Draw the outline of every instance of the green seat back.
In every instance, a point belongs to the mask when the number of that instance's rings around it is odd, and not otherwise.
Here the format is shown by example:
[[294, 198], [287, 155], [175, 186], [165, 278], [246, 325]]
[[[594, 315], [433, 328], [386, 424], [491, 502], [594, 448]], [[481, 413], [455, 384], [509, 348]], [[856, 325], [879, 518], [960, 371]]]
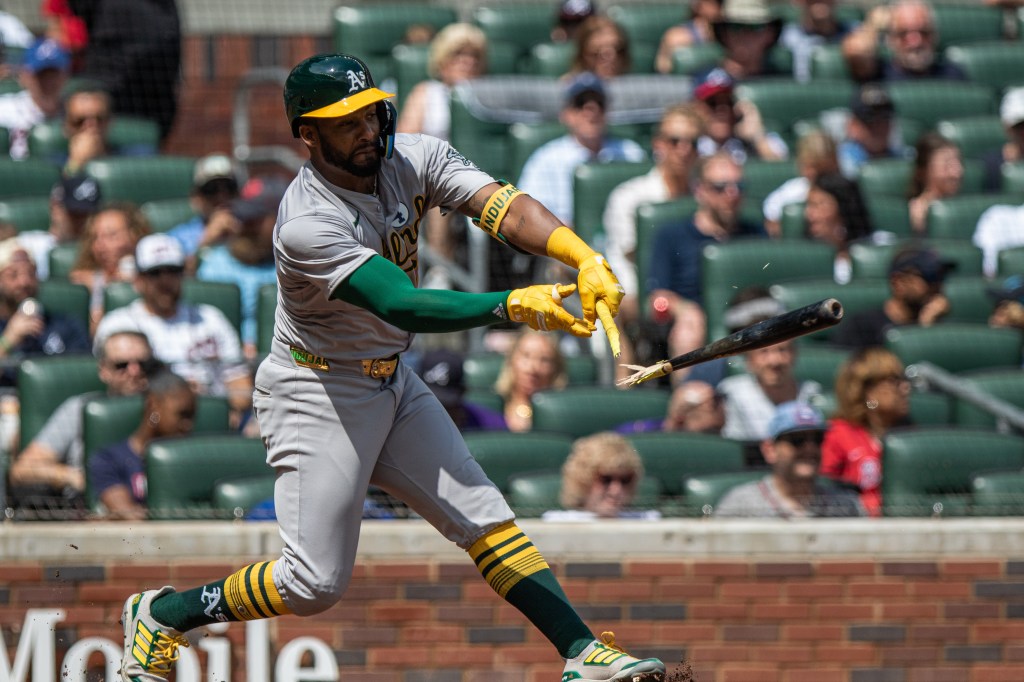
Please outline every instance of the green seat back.
[[62, 121], [58, 120], [42, 121], [29, 131], [28, 144], [30, 158], [52, 161], [67, 154], [67, 140], [64, 135]]
[[[468, 389], [492, 389], [504, 363], [506, 357], [501, 353], [487, 351], [468, 354], [463, 362], [464, 383]], [[586, 354], [565, 357], [566, 371], [570, 385], [584, 386], [596, 384], [597, 379], [597, 361], [592, 355]]]
[[974, 476], [971, 481], [972, 516], [1024, 516], [1024, 471], [1018, 470], [996, 471]]
[[1024, 194], [1024, 162], [1015, 162], [1013, 163], [1004, 163], [1001, 167], [1001, 188], [1004, 193], [1014, 194], [1019, 197]]
[[230, 434], [226, 435], [194, 435], [182, 438], [160, 439], [149, 444], [145, 457], [148, 491], [147, 502], [151, 519], [205, 518], [213, 514], [213, 492], [218, 481], [265, 474], [272, 471], [266, 463], [266, 452], [261, 440]]
[[54, 246], [48, 254], [49, 276], [50, 279], [67, 279], [69, 274], [73, 269], [78, 258], [80, 245], [77, 241], [72, 243], [60, 244]]
[[140, 209], [149, 222], [153, 232], [166, 232], [175, 227], [192, 219], [196, 214], [188, 198], [173, 198], [146, 202], [141, 205]]
[[812, 80], [845, 80], [850, 79], [850, 72], [846, 61], [841, 52], [841, 44], [828, 44], [815, 47], [811, 56], [810, 74]]
[[950, 310], [946, 319], [952, 321], [978, 323], [986, 323], [995, 307], [995, 301], [988, 293], [990, 282], [982, 276], [960, 276], [955, 274], [944, 281], [943, 291], [950, 302]]
[[518, 475], [540, 471], [559, 471], [572, 449], [572, 439], [564, 435], [526, 432], [522, 433], [477, 431], [465, 433], [464, 438], [470, 452], [490, 479], [504, 494], [508, 493], [511, 479]]
[[790, 160], [782, 161], [769, 161], [758, 159], [750, 159], [744, 164], [743, 171], [744, 198], [754, 200], [761, 201], [788, 180], [797, 177], [799, 173], [795, 162]]
[[596, 234], [605, 232], [603, 222], [607, 199], [612, 190], [625, 181], [648, 172], [652, 165], [647, 162], [610, 162], [608, 163], [588, 163], [578, 166], [574, 172], [573, 185], [574, 229], [586, 242], [591, 243]]
[[673, 73], [692, 76], [701, 73], [720, 61], [724, 54], [723, 48], [716, 42], [710, 42], [680, 47], [672, 54]]
[[[1007, 402], [1024, 410], [1024, 371], [1019, 369], [1001, 368], [1002, 369], [970, 373], [964, 377], [978, 389], [991, 396]], [[997, 425], [997, 418], [990, 413], [966, 401], [957, 399], [953, 405], [954, 423], [959, 426], [994, 429]]]
[[[517, 476], [512, 479], [509, 486], [508, 501], [519, 517], [538, 517], [546, 511], [560, 509], [561, 474], [557, 472], [537, 472]], [[652, 508], [658, 503], [658, 482], [654, 479], [646, 476], [640, 480], [631, 506], [637, 508]]]
[[981, 159], [987, 154], [1000, 151], [1006, 140], [1006, 133], [999, 117], [995, 115], [985, 115], [960, 118], [939, 121], [936, 127], [937, 132], [957, 144], [964, 158]]
[[[119, 148], [149, 148], [155, 152], [159, 146], [160, 140], [159, 125], [152, 120], [123, 114], [119, 114], [111, 120], [107, 135], [108, 144], [115, 150]], [[30, 157], [46, 159], [60, 158], [66, 155], [68, 150], [68, 141], [64, 134], [62, 120], [43, 122], [33, 127], [29, 134], [28, 144]]]
[[392, 50], [391, 55], [397, 87], [396, 93], [399, 110], [416, 84], [429, 78], [427, 66], [429, 51], [429, 45], [419, 44], [414, 45], [398, 44]]
[[117, 308], [123, 307], [140, 297], [132, 284], [128, 282], [114, 282], [106, 285], [104, 289], [103, 296], [104, 312], [106, 313]]
[[[209, 304], [219, 309], [236, 330], [240, 330], [241, 318], [241, 309], [240, 290], [235, 283], [205, 281], [187, 277], [182, 284], [182, 300], [195, 304]], [[140, 296], [130, 282], [114, 282], [105, 287], [103, 297], [105, 312], [128, 305]]]
[[[902, 198], [905, 202], [911, 178], [913, 163], [907, 159], [888, 158], [871, 160], [862, 166], [859, 178], [860, 189], [870, 205], [875, 196], [881, 195]], [[964, 173], [961, 185], [961, 192], [967, 194], [981, 192], [984, 178], [984, 167], [979, 159], [964, 158], [963, 162]]]
[[961, 3], [934, 3], [933, 9], [940, 48], [968, 43], [1000, 40], [1003, 36], [1003, 20], [1002, 11], [997, 7], [971, 3]]
[[734, 487], [747, 483], [759, 480], [765, 476], [766, 471], [746, 470], [721, 473], [711, 473], [687, 478], [682, 482], [685, 508], [690, 516], [703, 516], [712, 513], [714, 507], [725, 494]]
[[945, 322], [931, 327], [908, 326], [892, 328], [886, 333], [886, 347], [897, 355], [906, 366], [925, 360], [953, 373], [985, 368], [1004, 367], [1019, 367], [1021, 363], [1021, 330], [1005, 328], [991, 328], [981, 323]]
[[495, 4], [487, 6], [477, 6], [472, 13], [472, 22], [483, 30], [488, 39], [488, 43], [503, 42], [512, 46], [518, 55], [525, 55], [533, 46], [550, 40], [551, 30], [555, 23], [557, 8], [548, 3], [528, 3], [507, 5]]
[[942, 504], [942, 515], [962, 515], [968, 513], [970, 506], [969, 494], [973, 477], [986, 471], [1024, 468], [1024, 438], [982, 430], [954, 428], [933, 427], [891, 430], [883, 439], [882, 480], [883, 511], [886, 516], [932, 516], [936, 504]]
[[196, 159], [180, 156], [154, 156], [150, 157], [109, 157], [92, 160], [86, 165], [85, 172], [97, 180], [104, 201], [128, 201], [140, 205], [149, 201], [176, 198], [187, 198], [192, 190], [193, 169]]
[[806, 224], [804, 214], [806, 202], [797, 202], [784, 205], [782, 211], [779, 223], [781, 239], [806, 239]]
[[701, 287], [703, 298], [703, 307], [706, 313], [708, 338], [719, 338], [726, 333], [723, 317], [729, 301], [738, 291], [753, 285], [769, 286], [778, 282], [803, 279], [827, 279], [833, 275], [834, 251], [830, 246], [817, 241], [773, 240], [750, 238], [710, 244], [703, 248], [702, 255]]
[[839, 366], [850, 357], [851, 353], [850, 349], [834, 347], [824, 344], [802, 344], [798, 349], [793, 371], [799, 381], [814, 381], [821, 385], [823, 390], [832, 391], [835, 386], [836, 376]]
[[627, 437], [639, 454], [643, 462], [646, 476], [658, 480], [662, 495], [677, 497], [682, 494], [682, 482], [684, 477], [714, 473], [738, 471], [744, 467], [743, 447], [741, 443], [715, 435], [679, 432], [630, 433]]
[[90, 326], [90, 293], [88, 287], [59, 279], [50, 279], [39, 283], [38, 299], [45, 311], [65, 315], [80, 322], [83, 328], [88, 330]]
[[736, 89], [737, 97], [751, 101], [758, 107], [767, 129], [787, 134], [795, 123], [803, 119], [813, 118], [825, 110], [848, 106], [854, 90], [853, 82], [840, 80], [831, 81], [817, 80], [812, 83], [799, 83], [791, 79], [775, 78], [764, 78], [740, 84]]
[[890, 195], [866, 195], [865, 200], [867, 210], [874, 230], [890, 232], [902, 238], [912, 236], [912, 229], [910, 221], [908, 203], [907, 198]]
[[909, 417], [912, 424], [919, 426], [947, 426], [952, 423], [953, 401], [944, 393], [913, 390], [910, 395]]
[[607, 16], [621, 26], [628, 36], [631, 44], [644, 43], [658, 44], [666, 29], [683, 21], [690, 12], [680, 3], [648, 2], [611, 5], [607, 10]]
[[1003, 277], [1011, 275], [1024, 273], [1024, 246], [1000, 250], [998, 254], [997, 269], [997, 273], [999, 277]]
[[506, 179], [510, 181], [517, 179], [522, 165], [516, 166], [511, 162], [511, 145], [508, 125], [498, 122], [482, 120], [474, 115], [463, 100], [458, 87], [452, 90], [450, 103], [451, 107], [450, 141], [467, 159], [472, 159], [477, 166], [494, 177]]
[[926, 224], [928, 237], [935, 238], [960, 239], [970, 241], [974, 233], [978, 220], [983, 212], [993, 205], [1004, 204], [1013, 204], [1017, 202], [1016, 197], [1000, 194], [964, 194], [933, 201], [928, 209]]
[[844, 305], [844, 319], [838, 326], [816, 332], [806, 337], [807, 341], [827, 341], [833, 337], [837, 329], [855, 315], [863, 311], [880, 308], [889, 294], [888, 282], [884, 279], [871, 279], [855, 280], [845, 285], [836, 284], [832, 278], [823, 278], [783, 282], [771, 285], [770, 292], [788, 311], [829, 297], [836, 298]]
[[25, 359], [18, 366], [18, 384], [17, 391], [21, 407], [20, 414], [20, 443], [27, 444], [36, 436], [46, 421], [61, 403], [71, 396], [104, 389], [98, 375], [96, 360], [90, 355], [78, 355], [59, 355]]
[[996, 113], [996, 100], [994, 91], [986, 85], [961, 81], [948, 81], [937, 79], [921, 79], [917, 80], [893, 81], [886, 83], [896, 110], [902, 118], [916, 119], [927, 129], [935, 126], [940, 120], [962, 117], [984, 115]]
[[[9, 154], [10, 140], [10, 131], [6, 128], [0, 128], [0, 154], [5, 155]], [[0, 94], [3, 94], [1, 90]]]
[[0, 222], [9, 223], [19, 232], [38, 230], [45, 231], [49, 229], [50, 221], [50, 200], [48, 196], [36, 196], [21, 198], [10, 198], [0, 201]]
[[547, 121], [540, 123], [515, 123], [508, 127], [507, 134], [509, 149], [509, 168], [514, 178], [519, 179], [524, 166], [532, 153], [548, 142], [566, 134], [567, 130], [559, 121]]
[[[851, 243], [849, 251], [851, 262], [853, 279], [857, 280], [865, 278], [887, 278], [892, 257], [903, 247], [914, 242], [908, 240], [891, 244], [876, 244], [860, 242]], [[982, 274], [982, 251], [970, 242], [963, 240], [937, 239], [918, 240], [921, 245], [933, 247], [943, 259], [956, 262], [956, 276], [973, 276]]]
[[60, 168], [55, 164], [44, 160], [30, 159], [15, 161], [4, 157], [0, 162], [0, 198], [49, 197], [52, 188], [60, 180]]
[[465, 393], [463, 399], [467, 403], [472, 403], [491, 410], [500, 414], [504, 412], [504, 400], [496, 393], [492, 390], [486, 389], [468, 389]]
[[663, 418], [667, 410], [669, 395], [667, 391], [653, 389], [645, 390], [623, 391], [602, 387], [569, 387], [562, 390], [553, 390], [538, 392], [532, 398], [534, 431], [564, 434], [574, 438], [612, 429], [618, 424], [645, 419]]
[[217, 510], [237, 515], [239, 509], [243, 516], [254, 506], [273, 497], [276, 478], [273, 472], [269, 474], [225, 479], [217, 482], [214, 487], [213, 494], [213, 507]]
[[541, 76], [558, 77], [568, 72], [575, 53], [575, 43], [570, 41], [556, 43], [552, 42], [543, 42], [531, 47], [528, 54], [524, 59], [521, 71], [526, 74]]
[[[685, 221], [696, 211], [697, 205], [694, 197], [684, 197], [671, 201], [652, 204], [643, 204], [636, 209], [636, 246], [635, 259], [640, 300], [645, 300], [647, 294], [650, 290], [650, 283], [648, 277], [652, 255], [653, 242], [659, 230], [666, 225]], [[642, 306], [645, 311], [649, 306]]]
[[277, 298], [277, 286], [273, 284], [262, 285], [259, 291], [257, 306], [257, 350], [260, 355], [269, 354], [273, 338]]

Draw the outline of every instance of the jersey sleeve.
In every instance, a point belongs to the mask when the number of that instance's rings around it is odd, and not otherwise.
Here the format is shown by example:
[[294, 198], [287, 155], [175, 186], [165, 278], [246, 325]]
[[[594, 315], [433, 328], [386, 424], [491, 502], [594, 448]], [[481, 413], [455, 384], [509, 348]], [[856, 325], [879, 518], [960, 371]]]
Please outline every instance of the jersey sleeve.
[[[280, 226], [276, 242], [277, 266], [285, 280], [301, 281], [315, 288], [324, 299], [329, 299], [339, 284], [344, 281], [357, 269], [376, 254], [374, 250], [359, 241], [356, 234], [361, 218], [350, 221], [320, 214], [298, 216]], [[368, 223], [365, 228], [372, 230]]]
[[447, 142], [427, 135], [421, 135], [417, 144], [409, 144], [408, 151], [421, 164], [424, 171], [423, 177], [429, 205], [440, 207], [444, 213], [457, 208], [468, 201], [481, 188], [495, 181], [493, 177], [482, 171], [472, 162]]

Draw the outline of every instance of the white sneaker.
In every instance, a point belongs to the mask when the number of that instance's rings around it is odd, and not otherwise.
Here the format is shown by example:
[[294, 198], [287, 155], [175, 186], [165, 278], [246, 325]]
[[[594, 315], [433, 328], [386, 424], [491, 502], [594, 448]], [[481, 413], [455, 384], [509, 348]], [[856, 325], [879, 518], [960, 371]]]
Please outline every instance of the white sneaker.
[[615, 644], [613, 632], [603, 632], [600, 640], [595, 640], [576, 657], [567, 661], [560, 682], [663, 682], [665, 674], [665, 665], [657, 658], [639, 659], [631, 656]]
[[162, 682], [166, 680], [179, 656], [178, 647], [189, 647], [189, 642], [180, 632], [157, 623], [151, 615], [150, 606], [155, 598], [174, 591], [169, 585], [157, 590], [151, 590], [132, 595], [125, 602], [121, 622], [124, 628], [125, 640], [120, 675], [122, 682]]

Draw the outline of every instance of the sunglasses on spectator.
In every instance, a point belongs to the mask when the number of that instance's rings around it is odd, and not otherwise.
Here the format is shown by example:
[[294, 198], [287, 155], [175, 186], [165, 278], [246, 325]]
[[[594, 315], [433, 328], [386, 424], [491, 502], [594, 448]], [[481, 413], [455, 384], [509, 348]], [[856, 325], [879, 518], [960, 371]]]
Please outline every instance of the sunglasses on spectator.
[[598, 475], [598, 479], [602, 485], [606, 487], [611, 485], [614, 482], [618, 482], [622, 487], [627, 487], [633, 484], [635, 480], [635, 475], [631, 473], [627, 474], [616, 475], [610, 474], [602, 474]]
[[174, 266], [160, 266], [144, 271], [140, 272], [140, 274], [146, 277], [155, 278], [166, 274], [175, 275], [182, 275], [184, 271], [184, 267]]
[[99, 124], [104, 124], [109, 120], [109, 116], [106, 114], [93, 114], [89, 115], [85, 115], [76, 117], [69, 119], [70, 126], [76, 128], [83, 126], [87, 121], [94, 121]]
[[777, 440], [787, 443], [796, 448], [800, 448], [809, 443], [817, 447], [822, 445], [824, 438], [824, 433], [819, 431], [809, 431], [781, 435]]
[[742, 193], [744, 189], [744, 184], [741, 182], [725, 181], [727, 182], [719, 182], [705, 181], [705, 185], [713, 192], [717, 194], [722, 194], [729, 190], [735, 191], [737, 193]]
[[681, 145], [692, 147], [696, 141], [694, 138], [662, 135], [661, 138], [664, 142], [673, 147], [677, 147]]
[[141, 370], [145, 371], [152, 362], [152, 358], [148, 358], [144, 359], [134, 359], [109, 362], [110, 367], [116, 371], [123, 372], [133, 365], [138, 365]]
[[903, 40], [913, 34], [919, 34], [921, 37], [926, 39], [932, 37], [933, 33], [933, 29], [926, 28], [916, 29], [910, 28], [908, 29], [903, 29], [894, 31], [893, 34], [897, 39]]
[[910, 380], [905, 375], [898, 373], [892, 373], [871, 379], [871, 383], [876, 384], [886, 383], [897, 384], [901, 384]]

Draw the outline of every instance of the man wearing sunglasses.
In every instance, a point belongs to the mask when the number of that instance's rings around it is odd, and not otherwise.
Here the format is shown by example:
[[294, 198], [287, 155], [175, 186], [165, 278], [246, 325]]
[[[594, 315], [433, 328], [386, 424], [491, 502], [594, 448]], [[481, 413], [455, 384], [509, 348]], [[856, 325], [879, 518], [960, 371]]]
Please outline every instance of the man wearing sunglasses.
[[728, 491], [714, 508], [713, 515], [719, 517], [773, 518], [840, 517], [864, 516], [864, 512], [856, 493], [851, 490], [817, 481], [821, 460], [821, 447], [826, 429], [825, 419], [819, 410], [804, 402], [785, 402], [777, 408], [769, 426], [769, 436], [760, 445], [765, 461], [771, 466], [771, 472], [762, 479], [738, 486]]
[[[10, 471], [10, 481], [16, 508], [29, 509], [39, 512], [73, 511], [84, 489], [85, 481], [82, 412], [87, 395], [71, 396], [57, 408], [37, 435], [13, 462]], [[149, 374], [159, 363], [154, 361], [149, 342], [145, 335], [137, 332], [120, 332], [111, 335], [97, 350], [98, 376], [105, 385], [107, 396], [124, 396], [140, 394], [146, 387]]]

